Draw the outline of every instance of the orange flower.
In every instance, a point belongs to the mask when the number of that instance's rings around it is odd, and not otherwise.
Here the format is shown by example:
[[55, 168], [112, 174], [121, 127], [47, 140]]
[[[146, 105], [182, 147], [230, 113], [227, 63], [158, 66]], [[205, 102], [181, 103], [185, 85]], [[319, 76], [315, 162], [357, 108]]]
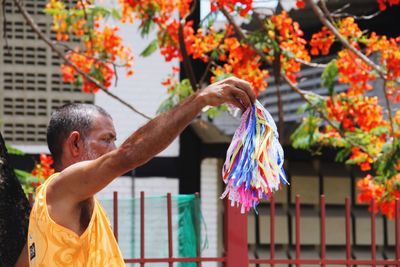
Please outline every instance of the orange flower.
[[266, 79], [269, 75], [268, 71], [261, 69], [261, 64], [262, 64], [260, 56], [249, 46], [246, 44], [242, 44], [234, 37], [225, 38], [225, 39], [221, 49], [225, 50], [224, 56], [220, 56], [220, 60], [224, 60], [225, 64], [221, 67], [222, 66], [217, 66], [212, 70], [214, 75], [211, 80], [213, 82], [215, 81], [215, 77], [222, 74], [233, 74], [238, 77], [246, 80], [251, 83], [257, 95], [264, 90], [267, 85]]
[[376, 182], [371, 175], [368, 175], [362, 179], [357, 182], [357, 187], [359, 191], [357, 196], [358, 202], [362, 203], [366, 203], [370, 204], [369, 210], [371, 210], [371, 201], [374, 200], [375, 202], [375, 213], [380, 209], [382, 213], [388, 217], [388, 219], [393, 219], [395, 214], [395, 202], [400, 196], [399, 186], [400, 178], [400, 174], [397, 174], [386, 181], [386, 183], [382, 184]]
[[320, 50], [322, 55], [328, 55], [329, 53], [330, 48], [333, 43], [335, 39], [334, 35], [328, 28], [324, 26], [321, 31], [312, 35], [312, 38], [310, 42], [311, 50], [311, 54], [314, 55], [319, 55]]
[[371, 80], [375, 80], [377, 78], [371, 74], [372, 68], [352, 52], [346, 49], [343, 49], [338, 54], [337, 65], [339, 73], [339, 79], [338, 79], [340, 83], [348, 83], [349, 85], [348, 91], [349, 95], [360, 95], [365, 92], [374, 89], [369, 83]]
[[386, 10], [387, 6], [387, 5], [391, 6], [400, 4], [400, 0], [377, 0], [377, 1], [379, 5], [379, 9], [382, 11]]
[[296, 0], [296, 4], [297, 8], [301, 9], [305, 7], [305, 3], [304, 0]]
[[349, 39], [350, 42], [352, 42], [359, 38], [363, 35], [362, 32], [356, 23], [354, 17], [346, 17], [339, 22], [339, 30], [340, 34]]
[[[270, 21], [275, 25], [276, 29], [274, 39], [276, 39], [279, 43], [280, 48], [283, 50], [280, 58], [282, 70], [284, 71], [286, 75], [292, 82], [296, 82], [296, 74], [301, 70], [301, 66], [293, 57], [309, 62], [310, 61], [310, 57], [307, 50], [305, 46], [306, 42], [302, 37], [304, 34], [300, 28], [299, 24], [291, 19], [286, 12], [282, 12], [281, 14], [272, 16]], [[294, 55], [292, 57], [287, 56], [288, 52]]]
[[53, 174], [54, 174], [55, 170], [50, 166], [53, 164], [53, 160], [51, 156], [45, 154], [41, 154], [40, 157], [40, 163], [36, 164], [34, 169], [33, 169], [31, 173], [32, 175], [37, 177], [38, 181], [36, 182], [32, 182], [32, 187], [36, 187], [40, 185], [42, 181], [44, 181]]
[[224, 7], [230, 12], [234, 11], [236, 8], [239, 9], [239, 15], [241, 16], [245, 16], [251, 11], [252, 7], [253, 0], [211, 0], [211, 9], [214, 13], [218, 8]]

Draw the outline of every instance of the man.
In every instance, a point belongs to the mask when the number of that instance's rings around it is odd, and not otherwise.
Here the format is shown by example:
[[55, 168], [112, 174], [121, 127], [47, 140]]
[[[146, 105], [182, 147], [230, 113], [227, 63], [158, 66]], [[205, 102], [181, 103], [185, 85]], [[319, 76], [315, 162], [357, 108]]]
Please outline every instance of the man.
[[229, 78], [211, 85], [189, 97], [176, 107], [156, 117], [127, 138], [119, 148], [115, 147], [116, 134], [111, 117], [102, 109], [93, 105], [70, 104], [61, 108], [53, 114], [48, 127], [48, 145], [55, 161], [54, 166], [57, 173], [49, 178], [38, 190], [36, 200], [31, 213], [28, 237], [29, 266], [124, 266], [123, 259], [103, 209], [93, 196], [115, 178], [145, 163], [169, 145], [206, 105], [215, 106], [225, 103], [232, 104], [244, 110], [255, 102], [255, 96], [248, 82], [235, 78]]

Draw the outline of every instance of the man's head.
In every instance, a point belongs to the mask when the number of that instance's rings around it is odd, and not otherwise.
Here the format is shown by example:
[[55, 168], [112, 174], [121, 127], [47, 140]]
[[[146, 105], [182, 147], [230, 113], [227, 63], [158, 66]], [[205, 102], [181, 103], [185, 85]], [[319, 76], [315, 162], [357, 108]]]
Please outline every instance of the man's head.
[[79, 161], [95, 159], [108, 152], [116, 148], [114, 143], [116, 136], [111, 116], [103, 108], [90, 104], [67, 104], [53, 112], [47, 130], [47, 141], [49, 149], [53, 156], [56, 170], [59, 171]]

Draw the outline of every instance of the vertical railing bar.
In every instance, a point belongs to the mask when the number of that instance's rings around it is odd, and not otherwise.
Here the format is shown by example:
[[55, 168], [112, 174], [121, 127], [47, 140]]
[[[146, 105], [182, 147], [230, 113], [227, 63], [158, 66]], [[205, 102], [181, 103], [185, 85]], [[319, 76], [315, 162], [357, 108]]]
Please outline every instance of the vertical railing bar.
[[295, 235], [296, 249], [296, 260], [295, 258], [296, 266], [299, 267], [300, 267], [300, 262], [299, 264], [300, 256], [300, 197], [297, 193], [295, 200], [295, 225], [296, 231]]
[[141, 261], [140, 266], [143, 267], [145, 266], [144, 260], [145, 256], [145, 204], [144, 191], [141, 191], [140, 194], [140, 257]]
[[119, 192], [115, 191], [113, 193], [113, 230], [116, 241], [118, 242], [118, 193]]
[[326, 218], [325, 201], [325, 197], [326, 196], [322, 195], [320, 197], [320, 240], [321, 252], [320, 250], [321, 255], [320, 255], [322, 263], [321, 266], [323, 267], [325, 266], [326, 254]]
[[[270, 203], [270, 257], [272, 261], [274, 260], [275, 256], [275, 201], [273, 196], [271, 196]], [[272, 263], [270, 267], [274, 267], [276, 265]]]
[[351, 230], [350, 226], [351, 214], [351, 210], [350, 201], [349, 197], [346, 197], [345, 202], [345, 221], [346, 241], [346, 262], [347, 260], [346, 266], [349, 267], [351, 266], [350, 262], [351, 258]]
[[201, 257], [201, 233], [201, 229], [200, 222], [201, 224], [200, 218], [195, 217], [201, 212], [197, 209], [201, 209], [200, 205], [201, 205], [200, 199], [200, 195], [197, 191], [195, 194], [195, 203], [194, 201], [196, 216], [194, 217], [198, 219], [196, 221], [195, 219], [196, 231], [197, 235], [198, 233], [198, 237], [196, 245], [196, 265], [197, 267], [201, 267], [202, 266]]
[[396, 199], [395, 206], [395, 235], [396, 253], [396, 258], [398, 263], [397, 266], [400, 267], [400, 199]]
[[374, 199], [372, 199], [371, 202], [371, 253], [372, 265], [370, 266], [376, 266], [375, 262], [376, 260], [376, 240], [375, 218], [375, 214], [376, 204]]
[[168, 251], [169, 263], [169, 267], [173, 267], [173, 263], [171, 260], [173, 257], [173, 252], [172, 227], [172, 208], [171, 197], [171, 193], [167, 193], [167, 206], [168, 232]]

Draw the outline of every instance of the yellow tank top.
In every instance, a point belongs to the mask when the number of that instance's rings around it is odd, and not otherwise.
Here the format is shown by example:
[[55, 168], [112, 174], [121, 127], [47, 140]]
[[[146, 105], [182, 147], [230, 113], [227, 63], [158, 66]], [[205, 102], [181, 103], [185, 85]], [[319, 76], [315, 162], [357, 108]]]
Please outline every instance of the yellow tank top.
[[95, 203], [91, 219], [87, 228], [81, 236], [79, 236], [71, 230], [58, 224], [51, 219], [48, 212], [46, 201], [46, 188], [53, 178], [58, 174], [56, 173], [47, 179], [46, 182], [37, 189], [35, 202], [30, 215], [30, 220], [28, 234], [29, 265], [36, 267], [59, 266], [85, 266], [89, 267], [108, 266], [125, 266], [121, 253], [112, 231], [107, 215], [99, 202], [95, 198]]

